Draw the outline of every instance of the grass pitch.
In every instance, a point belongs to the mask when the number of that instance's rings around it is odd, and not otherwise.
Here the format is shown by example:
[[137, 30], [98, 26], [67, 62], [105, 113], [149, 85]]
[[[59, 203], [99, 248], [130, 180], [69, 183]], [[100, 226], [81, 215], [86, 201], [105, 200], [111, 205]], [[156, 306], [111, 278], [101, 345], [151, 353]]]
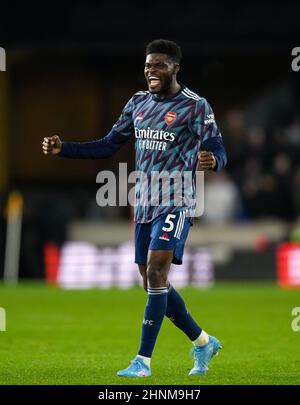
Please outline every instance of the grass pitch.
[[0, 332], [0, 384], [93, 384], [100, 385], [133, 384], [137, 385], [172, 384], [300, 384], [300, 332], [294, 332], [291, 327], [292, 318], [291, 309], [300, 305], [300, 292], [296, 290], [282, 290], [271, 284], [220, 284], [208, 290], [185, 288], [182, 292], [190, 311], [207, 332], [218, 337], [224, 347], [218, 356], [212, 360], [208, 374], [203, 377], [186, 375], [194, 363], [188, 353], [191, 345], [186, 337], [165, 318], [152, 360], [152, 377], [145, 379], [126, 379], [116, 376], [116, 370], [126, 367], [137, 351], [146, 296], [142, 289], [118, 290], [65, 291], [39, 284], [22, 284], [17, 287], [5, 287], [0, 284], [0, 306], [6, 310], [7, 332]]

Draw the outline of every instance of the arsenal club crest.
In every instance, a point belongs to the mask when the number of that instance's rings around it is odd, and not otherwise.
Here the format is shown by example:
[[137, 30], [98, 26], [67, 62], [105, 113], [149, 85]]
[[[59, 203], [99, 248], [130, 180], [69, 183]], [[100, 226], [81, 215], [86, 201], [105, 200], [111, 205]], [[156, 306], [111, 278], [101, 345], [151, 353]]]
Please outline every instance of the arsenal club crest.
[[164, 119], [167, 124], [168, 125], [169, 125], [175, 121], [177, 114], [174, 112], [170, 111], [165, 115]]

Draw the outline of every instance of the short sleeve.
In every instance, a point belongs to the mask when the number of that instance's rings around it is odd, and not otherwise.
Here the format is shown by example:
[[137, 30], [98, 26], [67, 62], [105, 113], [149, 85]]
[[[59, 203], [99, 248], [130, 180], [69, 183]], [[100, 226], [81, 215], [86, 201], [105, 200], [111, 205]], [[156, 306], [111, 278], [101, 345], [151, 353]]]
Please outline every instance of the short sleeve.
[[202, 98], [195, 104], [195, 108], [191, 124], [193, 133], [200, 138], [201, 142], [205, 142], [208, 139], [214, 137], [222, 137], [215, 120], [214, 114], [212, 109], [206, 99]]

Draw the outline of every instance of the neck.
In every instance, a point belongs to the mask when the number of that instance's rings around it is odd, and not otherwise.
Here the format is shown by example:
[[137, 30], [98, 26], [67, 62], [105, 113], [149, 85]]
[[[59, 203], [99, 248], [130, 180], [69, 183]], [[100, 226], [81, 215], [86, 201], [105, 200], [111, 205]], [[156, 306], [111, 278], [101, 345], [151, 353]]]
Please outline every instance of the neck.
[[157, 93], [156, 96], [161, 99], [165, 99], [171, 97], [177, 93], [181, 88], [180, 84], [175, 79], [167, 89], [160, 93]]

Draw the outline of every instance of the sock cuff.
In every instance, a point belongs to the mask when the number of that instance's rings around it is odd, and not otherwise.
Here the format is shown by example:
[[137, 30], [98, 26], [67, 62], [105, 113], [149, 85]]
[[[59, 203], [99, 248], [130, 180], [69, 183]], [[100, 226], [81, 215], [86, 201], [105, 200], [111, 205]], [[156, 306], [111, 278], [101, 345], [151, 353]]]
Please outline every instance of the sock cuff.
[[148, 293], [148, 295], [156, 295], [167, 294], [168, 292], [168, 287], [160, 287], [158, 288], [149, 288], [147, 289]]

